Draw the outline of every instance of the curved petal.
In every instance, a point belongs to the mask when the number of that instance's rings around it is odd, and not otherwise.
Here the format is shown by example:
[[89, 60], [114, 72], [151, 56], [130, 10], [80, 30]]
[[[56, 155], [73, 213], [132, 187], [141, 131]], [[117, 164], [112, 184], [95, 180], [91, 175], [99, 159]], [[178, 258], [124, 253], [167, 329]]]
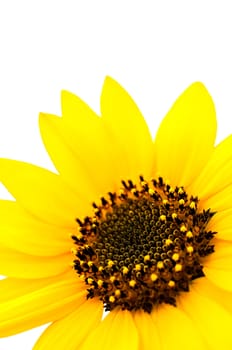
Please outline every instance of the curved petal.
[[57, 275], [71, 269], [70, 265], [73, 259], [71, 253], [55, 256], [50, 257], [44, 256], [36, 256], [22, 253], [8, 248], [1, 245], [0, 248], [0, 274], [11, 277], [24, 278], [42, 278]]
[[79, 348], [79, 350], [87, 350], [91, 349], [98, 350], [119, 350], [138, 350], [138, 333], [133, 320], [131, 312], [124, 310], [116, 310], [109, 313], [97, 328], [95, 328], [85, 341]]
[[178, 308], [170, 305], [165, 304], [152, 312], [152, 317], [157, 326], [160, 336], [161, 345], [162, 350], [171, 350], [175, 345], [179, 349], [184, 349], [193, 350], [200, 349], [205, 350], [205, 344], [202, 338], [194, 324], [190, 318], [182, 311]]
[[232, 135], [230, 135], [215, 148], [209, 160], [204, 168], [198, 177], [194, 181], [190, 186], [189, 190], [192, 194], [196, 195], [203, 200], [221, 191], [228, 186], [232, 184]]
[[0, 179], [12, 195], [26, 209], [36, 217], [41, 219], [46, 222], [62, 226], [68, 228], [76, 228], [75, 219], [76, 217], [89, 215], [85, 212], [89, 210], [88, 204], [81, 199], [77, 197], [61, 179], [61, 177], [51, 172], [40, 167], [29, 164], [23, 162], [5, 159], [0, 159]]
[[86, 297], [86, 292], [83, 288], [83, 283], [78, 282], [77, 278], [69, 278], [63, 279], [59, 276], [60, 280], [58, 279], [49, 283], [49, 279], [47, 279], [47, 285], [36, 286], [36, 282], [26, 281], [21, 280], [22, 285], [25, 283], [28, 287], [28, 283], [35, 283], [35, 289], [31, 290], [28, 288], [20, 288], [19, 280], [14, 280], [14, 283], [10, 282], [11, 286], [15, 286], [15, 290], [19, 287], [20, 292], [15, 293], [13, 299], [7, 300], [1, 303], [0, 314], [0, 336], [3, 337], [15, 334], [49, 322], [57, 320], [65, 316], [83, 303]]
[[129, 176], [130, 179], [138, 181], [139, 175], [144, 175], [144, 177], [150, 179], [151, 175], [152, 175], [151, 170], [153, 155], [153, 146], [151, 136], [147, 125], [143, 117], [136, 104], [128, 94], [116, 81], [109, 77], [108, 76], [105, 80], [102, 91], [101, 100], [101, 111], [103, 120], [107, 123], [112, 133], [112, 141], [118, 149], [118, 166], [125, 170], [125, 173], [122, 173], [124, 179], [127, 180]]
[[214, 247], [215, 251], [204, 259], [204, 266], [210, 268], [219, 270], [223, 270], [227, 271], [231, 270], [232, 273], [232, 243], [230, 242], [221, 241], [215, 238], [214, 243]]
[[156, 156], [156, 170], [158, 174], [168, 180], [174, 185], [188, 186], [200, 172], [209, 158], [212, 152], [216, 134], [216, 119], [213, 101], [205, 88], [201, 83], [194, 83], [179, 97], [163, 120], [157, 133], [154, 144]]
[[66, 229], [47, 224], [38, 220], [27, 212], [15, 202], [6, 200], [0, 200], [0, 211], [1, 215], [0, 226], [0, 243], [7, 247], [30, 255], [30, 254], [42, 256], [48, 256], [61, 255], [69, 252], [72, 242], [69, 237]]
[[223, 349], [231, 349], [232, 347], [231, 327], [232, 317], [230, 313], [228, 312], [221, 306], [212, 300], [206, 297], [201, 295], [194, 289], [194, 285], [192, 285], [190, 292], [185, 294], [180, 298], [179, 302], [180, 306], [189, 316], [194, 322], [196, 327], [200, 332], [210, 348], [210, 349], [214, 350]]
[[207, 227], [208, 230], [213, 230], [211, 231], [217, 232], [216, 237], [217, 239], [222, 240], [226, 240], [231, 241], [232, 239], [232, 229], [231, 231], [232, 225], [232, 208], [229, 208], [229, 209], [219, 212], [216, 213], [212, 218], [209, 223]]
[[232, 271], [230, 270], [221, 270], [216, 268], [208, 267], [204, 267], [204, 272], [207, 278], [211, 281], [217, 286], [222, 289], [232, 292]]
[[62, 350], [66, 349], [71, 350], [76, 350], [85, 339], [91, 331], [97, 327], [101, 320], [102, 316], [103, 306], [101, 302], [94, 300], [88, 300], [82, 304], [74, 311], [64, 318], [55, 322], [48, 327], [39, 339], [33, 348], [33, 350], [46, 350], [51, 349]]
[[217, 193], [216, 193], [208, 198], [199, 202], [199, 209], [203, 208], [205, 209], [210, 208], [218, 213], [226, 210], [231, 209], [232, 197], [232, 184], [229, 186]]
[[141, 310], [134, 312], [133, 318], [139, 335], [139, 350], [148, 349], [152, 348], [153, 349], [160, 349], [160, 339], [157, 328], [150, 314], [147, 313]]
[[[87, 197], [90, 203], [101, 195], [113, 190], [114, 184], [115, 168], [118, 159], [113, 158], [114, 154], [112, 150], [114, 146], [106, 132], [102, 120], [93, 113], [88, 116], [81, 114], [81, 109], [78, 114], [70, 120], [62, 117], [62, 118], [47, 114], [40, 114], [40, 129], [42, 138], [45, 146], [56, 168], [64, 179], [71, 187], [75, 189], [76, 193], [82, 197]], [[69, 104], [69, 96], [66, 92], [65, 98]]]
[[228, 291], [225, 290], [218, 287], [207, 278], [207, 276], [204, 278], [200, 278], [195, 280], [194, 283], [194, 289], [200, 294], [206, 297], [211, 299], [218, 304], [222, 306], [228, 311], [232, 314], [232, 292]]

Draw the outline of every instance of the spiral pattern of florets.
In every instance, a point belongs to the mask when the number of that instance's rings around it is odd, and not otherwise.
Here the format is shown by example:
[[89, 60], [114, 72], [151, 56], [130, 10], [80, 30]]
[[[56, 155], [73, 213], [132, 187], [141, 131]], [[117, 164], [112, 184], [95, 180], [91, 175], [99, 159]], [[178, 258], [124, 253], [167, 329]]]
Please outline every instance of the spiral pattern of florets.
[[176, 305], [176, 297], [182, 292], [187, 292], [192, 280], [204, 276], [203, 269], [203, 262], [205, 257], [214, 252], [214, 247], [211, 241], [216, 232], [207, 231], [207, 225], [214, 213], [210, 210], [198, 211], [198, 197], [189, 197], [182, 186], [174, 188], [164, 182], [162, 178], [146, 182], [141, 175], [139, 185], [135, 185], [132, 181], [122, 181], [122, 187], [118, 193], [109, 193], [107, 198], [101, 197], [101, 205], [93, 204], [94, 213], [93, 217], [87, 217], [82, 221], [77, 218], [78, 228], [78, 233], [72, 236], [75, 246], [73, 252], [75, 256], [73, 266], [80, 277], [87, 285], [87, 298], [98, 297], [103, 303], [106, 311], [111, 310], [118, 306], [122, 309], [133, 310], [142, 309], [150, 313], [154, 306], [163, 303]]

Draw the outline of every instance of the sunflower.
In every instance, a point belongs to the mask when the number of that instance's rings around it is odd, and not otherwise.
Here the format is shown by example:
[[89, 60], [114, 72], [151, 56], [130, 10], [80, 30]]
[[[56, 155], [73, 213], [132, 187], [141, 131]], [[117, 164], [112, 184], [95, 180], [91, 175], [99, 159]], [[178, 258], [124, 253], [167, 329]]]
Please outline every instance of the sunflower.
[[101, 117], [95, 114], [81, 99], [66, 91], [62, 92], [62, 117], [49, 114], [40, 114], [39, 122], [42, 138], [47, 151], [57, 170], [57, 174], [24, 162], [5, 159], [0, 159], [0, 179], [16, 201], [0, 200], [0, 273], [8, 277], [0, 282], [0, 333], [3, 338], [46, 323], [51, 323], [35, 344], [34, 350], [66, 349], [71, 350], [99, 350], [128, 349], [132, 350], [163, 349], [231, 349], [232, 299], [232, 135], [215, 147], [216, 123], [214, 103], [202, 83], [194, 83], [179, 97], [163, 120], [154, 141], [138, 108], [126, 91], [111, 78], [106, 78], [101, 95]]

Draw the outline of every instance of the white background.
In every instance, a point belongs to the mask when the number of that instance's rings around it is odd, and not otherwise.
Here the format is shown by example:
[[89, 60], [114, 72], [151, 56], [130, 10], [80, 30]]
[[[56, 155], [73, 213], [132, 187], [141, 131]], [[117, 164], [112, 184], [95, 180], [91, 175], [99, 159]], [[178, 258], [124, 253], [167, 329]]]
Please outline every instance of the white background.
[[[124, 85], [138, 103], [154, 134], [160, 121], [175, 99], [188, 85], [197, 80], [202, 81], [208, 88], [215, 102], [218, 116], [218, 141], [232, 131], [232, 20], [231, 1], [185, 1], [135, 1], [97, 1], [80, 0], [72, 1], [44, 0], [46, 1], [0, 0], [0, 157], [20, 159], [53, 169], [41, 142], [37, 123], [38, 111], [60, 114], [60, 89], [67, 89], [76, 93], [88, 102], [98, 112], [101, 86], [105, 75], [110, 75]], [[34, 342], [43, 328], [38, 329], [5, 339], [0, 339], [0, 350], [16, 349], [31, 350]], [[0, 186], [0, 198], [8, 198], [7, 192]]]

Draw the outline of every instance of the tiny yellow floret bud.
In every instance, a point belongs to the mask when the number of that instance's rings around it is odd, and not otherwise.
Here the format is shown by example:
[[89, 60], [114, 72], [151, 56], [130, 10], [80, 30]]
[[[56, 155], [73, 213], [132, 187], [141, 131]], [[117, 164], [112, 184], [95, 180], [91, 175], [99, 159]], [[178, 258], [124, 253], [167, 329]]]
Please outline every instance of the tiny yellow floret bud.
[[134, 280], [133, 280], [129, 281], [130, 288], [131, 286], [132, 288], [136, 285], [136, 281]]
[[161, 215], [160, 218], [161, 221], [166, 221], [166, 216], [165, 215]]
[[175, 265], [175, 271], [178, 272], [182, 271], [182, 265], [178, 263], [178, 264]]
[[179, 202], [180, 205], [184, 205], [185, 203], [184, 199], [180, 199]]
[[186, 234], [187, 239], [188, 238], [192, 238], [193, 237], [193, 233], [190, 231], [189, 230]]
[[107, 265], [109, 265], [107, 266], [111, 268], [114, 264], [115, 263], [111, 260], [109, 260]]
[[157, 268], [159, 269], [163, 269], [164, 267], [163, 261], [158, 261], [157, 264]]
[[172, 213], [172, 219], [176, 219], [177, 218], [177, 214], [176, 213]]
[[172, 256], [172, 258], [174, 261], [178, 261], [180, 257], [178, 253], [174, 253]]
[[145, 257], [144, 255], [144, 262], [146, 262], [150, 260], [150, 255], [146, 255]]
[[126, 275], [129, 271], [129, 269], [128, 268], [124, 266], [122, 270], [123, 274]]
[[110, 296], [109, 298], [109, 302], [112, 303], [116, 302], [115, 301], [115, 297], [114, 296]]
[[158, 278], [157, 274], [153, 273], [152, 273], [150, 277], [152, 282], [155, 282]]
[[175, 286], [175, 281], [171, 280], [168, 282], [168, 286], [172, 288]]
[[194, 248], [192, 246], [188, 246], [187, 248], [187, 252], [191, 254], [192, 252], [193, 254]]
[[182, 225], [180, 229], [181, 232], [186, 232], [187, 230], [186, 226], [184, 225]]
[[122, 292], [118, 289], [116, 290], [115, 291], [115, 295], [116, 297], [120, 297], [121, 293]]

